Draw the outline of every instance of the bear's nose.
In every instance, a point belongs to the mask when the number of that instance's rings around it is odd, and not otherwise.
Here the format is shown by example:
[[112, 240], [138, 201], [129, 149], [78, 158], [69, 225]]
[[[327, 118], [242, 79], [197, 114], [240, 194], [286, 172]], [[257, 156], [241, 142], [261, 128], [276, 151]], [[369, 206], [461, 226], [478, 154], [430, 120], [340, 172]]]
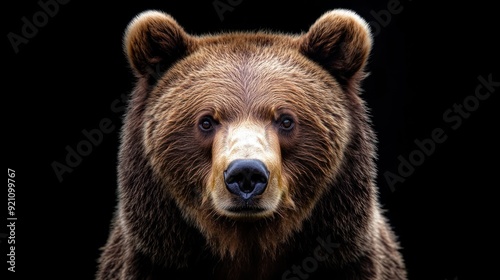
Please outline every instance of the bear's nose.
[[269, 177], [269, 172], [262, 161], [255, 159], [239, 159], [231, 162], [225, 172], [224, 170], [224, 180], [227, 188], [230, 192], [239, 196], [245, 200], [252, 198], [254, 196], [262, 194], [266, 188]]

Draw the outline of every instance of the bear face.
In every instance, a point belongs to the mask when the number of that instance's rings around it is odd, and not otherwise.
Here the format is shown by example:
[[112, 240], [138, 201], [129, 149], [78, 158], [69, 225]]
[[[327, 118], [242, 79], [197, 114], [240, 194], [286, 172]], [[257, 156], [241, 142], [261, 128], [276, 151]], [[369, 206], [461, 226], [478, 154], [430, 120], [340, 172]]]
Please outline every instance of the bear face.
[[[273, 222], [294, 225], [287, 232], [300, 227], [300, 221], [308, 217], [317, 200], [336, 177], [350, 136], [349, 103], [343, 85], [336, 80], [348, 81], [363, 65], [370, 49], [370, 37], [366, 25], [355, 14], [345, 11], [338, 11], [321, 18], [306, 35], [294, 37], [272, 34], [227, 34], [214, 37], [191, 37], [168, 16], [157, 12], [148, 12], [139, 16], [130, 26], [126, 35], [126, 45], [130, 61], [140, 77], [149, 76], [157, 64], [166, 69], [151, 91], [145, 111], [144, 136], [144, 148], [151, 165], [183, 212], [202, 229], [214, 228], [216, 221], [266, 218], [266, 223]], [[177, 51], [179, 60], [165, 63], [163, 58]], [[155, 34], [160, 34], [156, 45], [148, 45]], [[350, 58], [358, 63], [347, 67]], [[159, 49], [163, 52], [158, 55], [153, 52]], [[285, 221], [289, 216], [296, 222]], [[165, 34], [172, 34], [172, 38], [165, 38]], [[353, 38], [341, 37], [356, 34]]]
[[[345, 10], [335, 10], [323, 14], [305, 34], [293, 35], [266, 32], [246, 33], [241, 32], [202, 36], [188, 35], [170, 15], [155, 11], [143, 12], [132, 21], [125, 32], [124, 47], [132, 69], [137, 78], [137, 85], [131, 97], [122, 133], [119, 173], [119, 204], [112, 234], [101, 260], [100, 274], [110, 278], [109, 271], [120, 270], [110, 264], [126, 251], [129, 258], [139, 255], [151, 265], [170, 269], [197, 266], [191, 259], [207, 258], [219, 266], [210, 270], [223, 278], [229, 275], [238, 279], [257, 277], [261, 279], [277, 275], [307, 252], [319, 235], [343, 244], [325, 260], [325, 267], [354, 267], [353, 262], [366, 259], [359, 267], [370, 272], [356, 272], [352, 275], [373, 275], [372, 279], [403, 279], [404, 271], [395, 240], [378, 207], [374, 182], [375, 139], [364, 103], [360, 97], [360, 83], [365, 76], [364, 68], [371, 49], [371, 36], [366, 22], [353, 12]], [[119, 268], [137, 275], [139, 260], [125, 260]], [[293, 244], [304, 239], [300, 247]]]
[[[236, 40], [233, 45], [208, 46], [201, 56], [189, 56], [174, 66], [165, 75], [166, 84], [162, 80], [152, 93], [152, 102], [145, 112], [148, 119], [144, 132], [145, 147], [152, 164], [160, 177], [171, 183], [174, 176], [178, 183], [192, 189], [184, 208], [199, 212], [206, 202], [208, 209], [215, 209], [219, 215], [234, 217], [270, 216], [281, 210], [297, 207], [306, 209], [311, 207], [342, 160], [348, 134], [347, 103], [341, 95], [341, 88], [334, 80], [323, 74], [320, 68], [305, 60], [297, 51], [295, 56], [279, 57], [271, 49], [250, 45], [259, 43], [263, 38], [249, 38], [243, 44]], [[246, 182], [237, 182], [233, 189], [226, 174], [230, 166], [240, 160], [256, 160], [261, 162], [263, 182], [259, 189], [245, 190]], [[207, 61], [193, 69], [191, 65], [202, 57]], [[295, 194], [304, 197], [298, 200], [299, 205], [295, 206]], [[324, 84], [318, 83], [318, 76], [324, 76]], [[316, 68], [317, 73], [300, 70]], [[181, 174], [189, 169], [192, 174]], [[312, 98], [314, 103], [303, 101]], [[197, 166], [196, 170], [190, 170], [193, 165]], [[307, 68], [299, 64], [310, 64]], [[171, 76], [182, 76], [181, 80]], [[255, 185], [250, 179], [248, 184]], [[224, 56], [217, 54], [223, 51]]]

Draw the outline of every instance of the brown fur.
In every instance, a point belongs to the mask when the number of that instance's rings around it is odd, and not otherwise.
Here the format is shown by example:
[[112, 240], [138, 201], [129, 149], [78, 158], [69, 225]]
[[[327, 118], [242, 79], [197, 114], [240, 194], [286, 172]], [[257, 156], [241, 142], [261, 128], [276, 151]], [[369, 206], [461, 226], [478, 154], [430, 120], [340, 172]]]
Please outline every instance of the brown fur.
[[[304, 35], [289, 35], [263, 32], [251, 33], [230, 33], [207, 36], [188, 36], [171, 16], [158, 12], [147, 12], [137, 17], [127, 28], [124, 43], [127, 55], [138, 80], [130, 101], [122, 133], [119, 170], [119, 201], [110, 236], [101, 256], [97, 279], [190, 279], [197, 276], [206, 279], [300, 279], [296, 274], [285, 274], [295, 265], [300, 266], [325, 239], [339, 245], [330, 252], [323, 247], [321, 255], [325, 257], [308, 276], [313, 279], [406, 279], [406, 273], [396, 239], [382, 214], [376, 198], [375, 175], [375, 139], [364, 103], [359, 96], [359, 84], [365, 75], [363, 70], [371, 49], [371, 38], [366, 23], [354, 13], [343, 10], [334, 10], [323, 15]], [[233, 198], [223, 184], [222, 173], [233, 158], [260, 158], [270, 171], [272, 180], [263, 195], [255, 199], [255, 203], [270, 210], [260, 215], [230, 216], [224, 207], [233, 203]], [[211, 133], [201, 132], [198, 126], [200, 119], [209, 114], [217, 121]], [[279, 117], [284, 114], [293, 118], [295, 125], [291, 131], [283, 132], [279, 126]], [[237, 146], [246, 136], [256, 138], [248, 144]], [[253, 131], [238, 138], [240, 131]]]

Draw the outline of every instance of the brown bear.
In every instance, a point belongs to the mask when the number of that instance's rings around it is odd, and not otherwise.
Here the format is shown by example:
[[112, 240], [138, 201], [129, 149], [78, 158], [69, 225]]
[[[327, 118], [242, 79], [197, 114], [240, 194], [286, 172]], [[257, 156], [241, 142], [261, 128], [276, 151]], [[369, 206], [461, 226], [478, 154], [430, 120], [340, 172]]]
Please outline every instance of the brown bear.
[[406, 279], [406, 270], [395, 235], [383, 215], [377, 197], [375, 156], [376, 140], [364, 102], [360, 96], [360, 83], [366, 75], [365, 68], [371, 49], [372, 41], [367, 23], [352, 11], [340, 9], [326, 12], [304, 34], [284, 34], [273, 32], [235, 32], [199, 36], [189, 35], [170, 15], [157, 11], [147, 11], [139, 15], [129, 24], [124, 37], [124, 48], [137, 82], [129, 101], [121, 136], [118, 173], [118, 203], [109, 238], [99, 260], [97, 279]]

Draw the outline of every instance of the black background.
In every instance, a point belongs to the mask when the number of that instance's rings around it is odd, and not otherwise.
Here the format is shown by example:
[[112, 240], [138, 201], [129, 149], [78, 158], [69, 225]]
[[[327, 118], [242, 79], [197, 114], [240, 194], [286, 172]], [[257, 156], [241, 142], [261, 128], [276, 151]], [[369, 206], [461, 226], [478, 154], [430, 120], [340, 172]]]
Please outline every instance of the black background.
[[[11, 32], [22, 35], [23, 16], [32, 21], [34, 14], [42, 9], [36, 0], [5, 4], [2, 10], [2, 61], [3, 107], [7, 115], [3, 132], [6, 166], [16, 171], [16, 276], [34, 275], [38, 278], [63, 279], [93, 279], [100, 246], [104, 245], [116, 200], [116, 165], [122, 113], [111, 109], [112, 103], [121, 105], [120, 96], [130, 92], [134, 81], [122, 50], [122, 33], [133, 16], [147, 9], [158, 9], [170, 13], [189, 32], [195, 34], [234, 30], [269, 30], [296, 33], [304, 31], [325, 11], [335, 8], [351, 8], [370, 22], [375, 33], [374, 44], [368, 67], [371, 74], [363, 84], [363, 96], [368, 103], [379, 141], [378, 178], [380, 201], [401, 241], [410, 279], [485, 279], [498, 274], [498, 205], [495, 190], [498, 186], [497, 111], [499, 87], [478, 104], [455, 130], [450, 127], [457, 123], [444, 120], [443, 114], [454, 105], [473, 99], [479, 76], [500, 82], [499, 63], [498, 24], [494, 25], [495, 8], [477, 3], [441, 4], [399, 0], [398, 12], [383, 22], [375, 20], [393, 1], [304, 1], [275, 3], [245, 0], [224, 13], [221, 21], [211, 1], [142, 1], [132, 4], [105, 5], [86, 1], [73, 1], [59, 6], [59, 10], [15, 53], [7, 35]], [[68, 146], [73, 148], [86, 139], [81, 130], [98, 129], [101, 121], [108, 118], [115, 129], [103, 136], [102, 140], [60, 183], [51, 166], [54, 161], [64, 164]], [[409, 154], [418, 149], [414, 141], [429, 138], [435, 128], [443, 128], [447, 137], [406, 179], [390, 188], [384, 175], [388, 171], [397, 175], [401, 157], [408, 159]], [[7, 272], [5, 228], [1, 226], [1, 270]], [[1, 279], [13, 279], [13, 273], [6, 273]], [[2, 205], [6, 214], [7, 196]]]

